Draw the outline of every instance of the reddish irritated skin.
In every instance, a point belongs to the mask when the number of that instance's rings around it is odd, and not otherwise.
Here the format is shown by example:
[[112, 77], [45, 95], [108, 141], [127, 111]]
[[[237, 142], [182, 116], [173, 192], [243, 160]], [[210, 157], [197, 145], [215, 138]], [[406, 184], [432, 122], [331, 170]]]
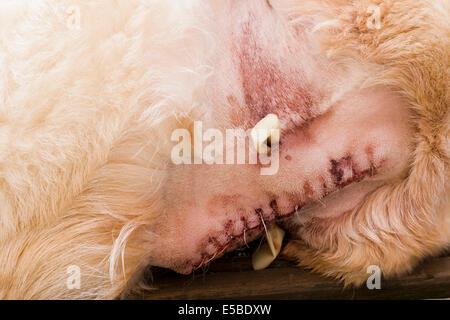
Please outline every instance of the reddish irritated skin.
[[[257, 41], [253, 35], [256, 31], [252, 29], [257, 27], [251, 21], [255, 19], [251, 15], [248, 21], [242, 23], [241, 34], [237, 36], [234, 61], [238, 67], [238, 72], [242, 83], [243, 107], [231, 109], [233, 124], [239, 127], [250, 128], [269, 113], [276, 113], [278, 116], [291, 119], [293, 114], [302, 120], [311, 119], [314, 114], [313, 106], [318, 104], [320, 94], [306, 80], [302, 73], [296, 66], [282, 70], [281, 65], [287, 65], [292, 52], [287, 52], [286, 56], [282, 56], [279, 62], [273, 62], [274, 59], [267, 50], [258, 45]], [[236, 104], [236, 98], [231, 95], [227, 98]]]
[[[278, 172], [272, 176], [262, 176], [258, 165], [194, 165], [172, 166], [167, 172], [163, 202], [167, 205], [162, 216], [150, 231], [158, 236], [152, 245], [150, 260], [154, 266], [168, 267], [181, 273], [189, 273], [223, 254], [257, 238], [263, 234], [265, 225], [277, 219], [284, 219], [296, 212], [302, 217], [308, 205], [308, 215], [323, 214], [323, 210], [310, 210], [311, 203], [333, 201], [327, 208], [327, 215], [336, 216], [357, 206], [367, 193], [373, 191], [385, 181], [402, 175], [409, 161], [409, 140], [411, 129], [405, 120], [409, 115], [401, 100], [385, 88], [359, 89], [362, 80], [354, 76], [358, 70], [340, 71], [326, 61], [298, 31], [293, 38], [272, 8], [256, 6], [257, 1], [233, 1], [229, 2], [213, 2], [218, 6], [232, 6], [226, 9], [220, 8], [214, 11], [226, 13], [215, 18], [217, 37], [221, 46], [214, 61], [215, 73], [208, 80], [203, 92], [204, 106], [194, 110], [193, 117], [203, 121], [203, 128], [236, 128], [249, 129], [269, 113], [277, 114], [280, 119], [282, 132], [279, 148], [280, 161]], [[336, 194], [345, 193], [345, 203], [340, 202]], [[350, 189], [358, 183], [366, 183], [365, 188]]]
[[[304, 193], [310, 201], [301, 202], [296, 205], [297, 209], [291, 212], [283, 213], [279, 211], [276, 199], [271, 200], [269, 204], [269, 209], [265, 211], [261, 208], [255, 208], [251, 213], [253, 224], [248, 223], [249, 216], [243, 215], [238, 222], [232, 220], [228, 220], [225, 225], [219, 239], [218, 236], [208, 236], [205, 240], [201, 241], [198, 249], [201, 254], [201, 261], [195, 263], [191, 261], [187, 262], [187, 268], [196, 269], [223, 255], [224, 253], [235, 249], [261, 235], [264, 230], [264, 225], [278, 219], [282, 219], [290, 216], [296, 212], [300, 212], [302, 207], [314, 201], [314, 193], [311, 189], [310, 183], [306, 182], [303, 187]], [[355, 182], [359, 182], [368, 177], [372, 177], [377, 174], [377, 166], [371, 160], [369, 167], [364, 169], [359, 169], [357, 165], [352, 161], [352, 156], [348, 155], [343, 158], [335, 160], [330, 160], [329, 174], [333, 182], [329, 187], [324, 181], [321, 193], [318, 198], [325, 197], [331, 193]], [[368, 147], [366, 151], [369, 158], [372, 158], [372, 150]], [[239, 231], [236, 231], [236, 225], [240, 225]]]

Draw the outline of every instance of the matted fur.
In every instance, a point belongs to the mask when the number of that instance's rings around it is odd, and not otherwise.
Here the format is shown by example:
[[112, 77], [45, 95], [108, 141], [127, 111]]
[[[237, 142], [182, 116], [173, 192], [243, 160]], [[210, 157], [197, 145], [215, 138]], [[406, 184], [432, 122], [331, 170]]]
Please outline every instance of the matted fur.
[[[387, 277], [410, 271], [424, 257], [439, 253], [448, 245], [450, 237], [450, 195], [449, 191], [450, 127], [449, 103], [450, 29], [447, 22], [449, 17], [450, 3], [443, 1], [358, 1], [341, 7], [330, 19], [334, 19], [333, 25], [323, 32], [323, 41], [328, 55], [343, 64], [364, 63], [374, 65], [368, 85], [385, 85], [400, 93], [406, 98], [414, 113], [413, 119], [404, 119], [414, 122], [416, 129], [415, 150], [408, 175], [404, 180], [384, 186], [369, 195], [361, 206], [330, 222], [314, 219], [301, 235], [304, 241], [291, 241], [283, 252], [288, 256], [299, 260], [299, 264], [311, 268], [315, 271], [343, 279], [346, 284], [359, 284], [367, 279], [367, 266], [379, 265]], [[381, 9], [381, 22], [383, 27], [379, 29], [367, 29], [366, 18], [369, 5], [378, 5]]]
[[[38, 299], [59, 298], [115, 298], [125, 289], [130, 279], [152, 262], [147, 259], [146, 245], [153, 237], [144, 229], [161, 214], [158, 199], [168, 152], [162, 136], [176, 126], [196, 105], [196, 92], [201, 89], [211, 71], [206, 63], [210, 48], [216, 45], [213, 37], [205, 31], [202, 24], [209, 14], [200, 1], [145, 1], [74, 0], [69, 2], [81, 9], [83, 22], [79, 29], [67, 27], [68, 3], [64, 1], [0, 1], [0, 266], [0, 298]], [[450, 52], [449, 1], [317, 1], [301, 0], [302, 10], [309, 7], [312, 15], [323, 6], [338, 8], [329, 20], [339, 20], [331, 28], [320, 28], [325, 52], [341, 65], [368, 64], [373, 70], [372, 84], [388, 86], [404, 95], [414, 112], [414, 122], [416, 129], [414, 157], [407, 178], [379, 189], [356, 211], [340, 217], [335, 224], [317, 222], [302, 235], [302, 240], [290, 242], [283, 252], [319, 272], [344, 279], [348, 283], [361, 283], [367, 264], [379, 264], [387, 276], [407, 272], [423, 257], [437, 253], [448, 245], [450, 238], [450, 193], [449, 176], [450, 144], [449, 82]], [[381, 4], [383, 29], [368, 30], [363, 19], [370, 4]], [[66, 290], [67, 267], [76, 265], [83, 269], [82, 290]], [[301, 2], [293, 0], [288, 12], [296, 24], [295, 7]]]

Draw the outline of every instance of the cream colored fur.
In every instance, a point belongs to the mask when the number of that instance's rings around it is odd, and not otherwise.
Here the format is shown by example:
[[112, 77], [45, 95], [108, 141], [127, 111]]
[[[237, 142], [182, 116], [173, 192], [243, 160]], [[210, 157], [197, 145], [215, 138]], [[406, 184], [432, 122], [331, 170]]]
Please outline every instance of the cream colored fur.
[[[200, 1], [119, 1], [99, 0], [53, 1], [0, 1], [0, 266], [0, 299], [114, 298], [126, 289], [128, 280], [148, 265], [146, 246], [152, 236], [144, 231], [161, 213], [158, 190], [163, 180], [168, 149], [162, 137], [196, 106], [196, 94], [205, 82], [211, 69], [206, 64], [210, 47], [217, 45], [201, 24], [209, 14]], [[363, 16], [369, 1], [345, 2], [336, 13], [341, 23], [335, 30], [322, 30], [327, 53], [342, 64], [365, 63], [387, 66], [371, 79], [400, 91], [414, 108], [417, 129], [415, 152], [408, 179], [380, 189], [352, 216], [345, 216], [338, 224], [327, 224], [326, 239], [317, 239], [311, 230], [302, 241], [294, 241], [286, 247], [285, 253], [320, 272], [343, 278], [348, 282], [361, 283], [361, 271], [367, 263], [380, 264], [390, 275], [408, 271], [424, 256], [437, 253], [450, 242], [449, 162], [450, 158], [449, 67], [450, 30], [448, 24], [449, 1], [383, 1], [385, 28], [378, 31], [366, 30], [363, 22], [355, 24], [355, 16]], [[67, 267], [77, 265], [82, 271], [82, 290], [67, 290]], [[80, 9], [82, 19], [79, 30], [71, 24], [70, 5]], [[327, 5], [333, 7], [337, 1], [303, 1], [303, 6]]]
[[[450, 50], [450, 28], [448, 24], [450, 5], [449, 1], [360, 1], [335, 7], [336, 1], [319, 1], [334, 8], [330, 19], [339, 17], [332, 27], [322, 31], [324, 46], [328, 55], [343, 65], [351, 66], [355, 63], [374, 64], [375, 68], [369, 83], [387, 86], [402, 94], [411, 106], [414, 113], [413, 119], [404, 119], [416, 125], [415, 150], [407, 178], [384, 186], [369, 195], [361, 206], [331, 221], [315, 219], [301, 232], [302, 241], [291, 241], [284, 250], [285, 255], [298, 260], [300, 265], [309, 267], [315, 271], [344, 280], [346, 284], [360, 284], [367, 279], [367, 266], [378, 265], [386, 277], [402, 274], [412, 270], [423, 258], [444, 251], [450, 242], [450, 172], [449, 168], [450, 152], [450, 94], [449, 90]], [[367, 28], [368, 6], [380, 6], [382, 27], [378, 30]], [[309, 7], [314, 9], [318, 2], [313, 2]], [[308, 7], [308, 0], [301, 5]]]

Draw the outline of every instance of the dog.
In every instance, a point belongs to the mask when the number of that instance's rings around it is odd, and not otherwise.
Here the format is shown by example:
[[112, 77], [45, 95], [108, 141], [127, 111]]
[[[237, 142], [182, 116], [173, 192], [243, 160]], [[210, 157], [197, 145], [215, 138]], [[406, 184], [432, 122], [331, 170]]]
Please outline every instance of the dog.
[[[140, 287], [148, 266], [168, 268], [186, 274], [262, 235], [266, 226], [275, 222], [289, 233], [281, 254], [312, 271], [341, 280], [347, 285], [361, 285], [367, 278], [367, 267], [376, 264], [387, 278], [410, 272], [422, 259], [441, 253], [450, 245], [450, 142], [449, 81], [450, 51], [449, 2], [444, 0], [245, 0], [177, 0], [81, 1], [14, 0], [0, 2], [0, 276], [0, 299], [121, 299]], [[263, 154], [279, 156], [275, 173], [261, 174], [267, 165], [249, 162], [245, 155], [237, 165], [234, 157], [208, 164], [202, 156], [212, 150], [199, 144], [219, 142], [218, 135], [232, 129], [247, 131], [259, 125], [279, 127], [279, 138], [271, 140]], [[174, 162], [175, 146], [183, 139], [187, 143], [209, 128], [214, 133], [184, 150], [182, 158]], [[220, 145], [213, 154], [213, 160], [219, 160]], [[269, 114], [276, 119], [268, 125]]]

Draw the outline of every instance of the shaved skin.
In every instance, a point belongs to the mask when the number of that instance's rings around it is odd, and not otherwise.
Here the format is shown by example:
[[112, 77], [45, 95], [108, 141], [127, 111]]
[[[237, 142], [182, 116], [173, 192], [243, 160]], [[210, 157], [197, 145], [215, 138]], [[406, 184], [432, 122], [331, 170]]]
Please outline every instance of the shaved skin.
[[[147, 230], [157, 235], [150, 247], [152, 265], [167, 267], [182, 273], [189, 273], [225, 253], [261, 236], [268, 222], [294, 216], [307, 220], [314, 217], [331, 218], [344, 214], [359, 204], [365, 196], [387, 182], [402, 177], [408, 167], [412, 129], [409, 125], [407, 108], [400, 98], [385, 88], [363, 88], [365, 70], [342, 70], [326, 59], [308, 26], [301, 30], [292, 30], [271, 6], [263, 6], [253, 1], [215, 2], [215, 23], [210, 26], [221, 44], [221, 49], [216, 51], [210, 63], [216, 68], [201, 96], [204, 107], [199, 107], [195, 117], [203, 122], [204, 128], [251, 128], [268, 114], [276, 114], [281, 122], [280, 160], [278, 173], [271, 175], [261, 175], [258, 165], [180, 165], [169, 168], [164, 186], [164, 216]], [[207, 108], [215, 111], [205, 116]]]

